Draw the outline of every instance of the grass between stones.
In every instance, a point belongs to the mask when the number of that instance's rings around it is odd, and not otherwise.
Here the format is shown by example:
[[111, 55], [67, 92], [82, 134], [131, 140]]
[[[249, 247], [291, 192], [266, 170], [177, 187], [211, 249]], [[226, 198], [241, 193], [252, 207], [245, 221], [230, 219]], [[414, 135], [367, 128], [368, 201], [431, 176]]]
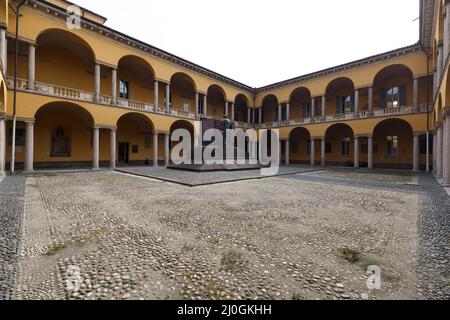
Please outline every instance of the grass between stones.
[[344, 259], [353, 264], [354, 264], [360, 261], [361, 254], [362, 253], [357, 250], [345, 247], [346, 248], [339, 248], [338, 250], [338, 254]]

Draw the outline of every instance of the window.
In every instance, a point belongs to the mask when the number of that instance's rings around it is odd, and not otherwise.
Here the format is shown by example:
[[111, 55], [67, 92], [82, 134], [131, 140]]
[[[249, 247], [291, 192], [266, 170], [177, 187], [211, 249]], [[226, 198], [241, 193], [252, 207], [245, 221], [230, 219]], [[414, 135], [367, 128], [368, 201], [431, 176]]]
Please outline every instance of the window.
[[[21, 147], [25, 146], [25, 129], [17, 128], [16, 127], [16, 132], [15, 143], [16, 147]], [[12, 128], [10, 128], [9, 131], [9, 144], [11, 147], [12, 143]]]
[[398, 156], [399, 152], [398, 146], [399, 148], [398, 141], [398, 136], [388, 136], [387, 139], [387, 156]]
[[341, 98], [341, 113], [348, 113], [352, 112], [352, 97], [350, 96], [344, 96], [342, 97]]
[[132, 153], [136, 154], [139, 153], [139, 149], [138, 145], [132, 145]]
[[326, 143], [325, 146], [325, 150], [326, 154], [331, 154], [332, 152], [332, 144], [330, 143]]
[[70, 151], [69, 140], [65, 133], [63, 128], [62, 127], [58, 127], [52, 139], [52, 148], [50, 156], [53, 157], [70, 157]]
[[306, 149], [306, 153], [308, 156], [311, 155], [311, 140], [307, 140]]
[[126, 80], [120, 80], [120, 98], [126, 99], [130, 99], [130, 82]]
[[304, 106], [304, 117], [307, 118], [311, 117], [311, 103], [306, 103]]
[[188, 103], [184, 103], [183, 108], [184, 112], [189, 112], [190, 111], [190, 107]]
[[204, 101], [203, 99], [199, 99], [199, 114], [204, 114]]
[[398, 87], [394, 87], [387, 90], [386, 98], [387, 102], [387, 108], [396, 108], [400, 107], [400, 88]]
[[350, 155], [350, 145], [351, 139], [349, 138], [345, 138], [341, 139], [341, 155], [348, 156]]
[[[426, 155], [427, 147], [427, 141], [426, 137], [421, 137], [420, 140], [420, 154], [422, 154]], [[429, 154], [432, 155], [433, 151], [433, 141], [431, 136], [430, 135], [429, 148]]]

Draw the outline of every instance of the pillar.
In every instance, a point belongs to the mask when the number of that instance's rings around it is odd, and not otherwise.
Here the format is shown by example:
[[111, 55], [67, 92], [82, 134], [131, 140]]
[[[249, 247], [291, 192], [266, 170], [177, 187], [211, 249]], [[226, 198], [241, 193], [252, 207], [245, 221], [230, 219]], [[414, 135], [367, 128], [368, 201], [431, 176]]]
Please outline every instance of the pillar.
[[289, 140], [285, 140], [285, 161], [286, 165], [289, 165], [290, 163], [290, 142]]
[[370, 118], [373, 114], [373, 87], [369, 87], [368, 90], [368, 115]]
[[286, 120], [289, 124], [290, 120], [290, 104], [288, 101], [286, 104]]
[[251, 110], [252, 109], [248, 108], [248, 113], [247, 111], [248, 115], [247, 113], [248, 120], [247, 118], [248, 125], [251, 125]]
[[420, 149], [420, 142], [419, 137], [420, 139], [420, 134], [415, 133], [414, 135], [413, 144], [413, 170], [414, 172], [418, 172], [420, 168], [419, 165], [419, 159], [420, 153], [419, 155]]
[[115, 170], [116, 168], [116, 136], [117, 130], [116, 128], [112, 128], [110, 131], [110, 168], [111, 170]]
[[438, 58], [437, 71], [437, 90], [439, 87], [442, 79], [443, 65], [444, 61], [443, 58], [444, 54], [443, 53], [443, 47], [442, 42], [438, 44], [438, 49], [437, 53], [438, 55], [437, 60]]
[[419, 80], [418, 78], [414, 78], [413, 81], [413, 108], [415, 111], [419, 111]]
[[153, 135], [153, 165], [154, 167], [158, 167], [158, 134], [156, 131]]
[[374, 168], [373, 161], [373, 136], [369, 136], [368, 139], [368, 169], [372, 169]]
[[154, 82], [154, 108], [156, 112], [158, 110], [159, 102], [159, 83], [156, 79]]
[[5, 174], [6, 154], [6, 115], [4, 114], [0, 114], [0, 176]]
[[100, 99], [100, 92], [101, 78], [100, 80], [101, 74], [101, 69], [99, 64], [97, 62], [95, 65], [95, 81], [94, 98], [95, 102], [98, 102]]
[[34, 171], [34, 167], [33, 163], [34, 159], [34, 122], [26, 122], [26, 126], [25, 147], [25, 164], [24, 171], [27, 172], [32, 172]]
[[326, 138], [325, 136], [321, 138], [321, 166], [326, 166]]
[[315, 166], [315, 138], [311, 138], [311, 147], [310, 154], [311, 162], [311, 166]]
[[164, 155], [165, 165], [166, 169], [169, 165], [170, 163], [170, 135], [169, 133], [165, 133], [164, 136]]
[[354, 139], [354, 166], [355, 168], [359, 168], [359, 154], [360, 152], [359, 137], [355, 136]]
[[436, 167], [437, 165], [436, 172], [436, 177], [438, 178], [442, 178], [443, 172], [443, 127], [444, 126], [440, 125], [437, 130], [437, 143], [436, 147], [437, 151], [436, 158]]
[[225, 116], [227, 116], [228, 118], [229, 114], [229, 105], [227, 101], [225, 101], [224, 110], [226, 111], [224, 112]]
[[231, 120], [234, 121], [235, 121], [235, 104], [233, 103], [231, 103]]
[[262, 107], [260, 108], [259, 109], [259, 113], [258, 111], [259, 115], [259, 119], [257, 120], [259, 120], [259, 124], [262, 124], [262, 111], [263, 111]]
[[437, 75], [437, 70], [436, 68], [433, 72], [433, 98], [437, 93], [438, 80]]
[[445, 53], [444, 60], [446, 60], [450, 51], [450, 1], [446, 0], [445, 3], [445, 9], [444, 28], [444, 51]]
[[256, 111], [254, 107], [252, 110], [252, 124], [255, 125], [256, 121]]
[[278, 106], [278, 121], [280, 125], [282, 122], [282, 106], [280, 103]]
[[197, 119], [198, 119], [199, 113], [199, 94], [197, 91], [195, 94], [195, 114]]
[[444, 120], [443, 140], [444, 144], [443, 149], [444, 150], [443, 157], [443, 174], [444, 186], [449, 187], [450, 185], [450, 107], [446, 107], [445, 109], [444, 107]]
[[167, 115], [168, 114], [170, 114], [170, 84], [166, 84], [166, 90], [165, 97], [166, 103], [165, 107]]
[[92, 169], [94, 170], [98, 170], [99, 168], [99, 133], [100, 129], [98, 127], [94, 127], [93, 130], [93, 160]]
[[324, 95], [321, 100], [322, 100], [322, 109], [321, 114], [323, 121], [325, 121], [326, 115], [326, 96]]
[[111, 73], [112, 75], [112, 104], [115, 105], [117, 104], [117, 69], [113, 68]]
[[203, 97], [203, 111], [205, 118], [207, 115], [207, 97], [206, 93]]
[[28, 47], [28, 85], [27, 89], [30, 90], [34, 91], [35, 87], [35, 56], [36, 46], [33, 44], [29, 44]]
[[316, 111], [316, 105], [315, 101], [316, 103], [314, 96], [311, 101], [311, 122], [314, 122]]
[[437, 130], [434, 130], [433, 133], [433, 145], [432, 162], [433, 171], [432, 169], [433, 176], [437, 174]]
[[355, 92], [355, 106], [354, 106], [356, 118], [357, 117], [359, 116], [359, 101], [360, 93], [358, 89], [356, 89]]
[[3, 67], [3, 72], [6, 76], [7, 72], [7, 45], [6, 30], [2, 28], [0, 30], [0, 54], [1, 64]]

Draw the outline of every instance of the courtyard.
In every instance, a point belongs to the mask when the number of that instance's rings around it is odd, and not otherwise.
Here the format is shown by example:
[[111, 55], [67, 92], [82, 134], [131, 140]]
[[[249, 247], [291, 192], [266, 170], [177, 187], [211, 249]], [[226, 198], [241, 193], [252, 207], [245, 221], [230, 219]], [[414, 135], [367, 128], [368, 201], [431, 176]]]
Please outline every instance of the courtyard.
[[[313, 170], [309, 167], [283, 167], [280, 176], [261, 179], [254, 172], [238, 173], [231, 181], [218, 174], [200, 175], [156, 169], [128, 168], [117, 172], [105, 171], [95, 172], [39, 173], [29, 176], [7, 176], [0, 184], [1, 239], [0, 254], [0, 299], [215, 299], [282, 299], [287, 300], [322, 299], [450, 299], [449, 241], [450, 237], [450, 198], [431, 175], [406, 172], [339, 169]], [[380, 267], [381, 289], [368, 290], [368, 266]]]

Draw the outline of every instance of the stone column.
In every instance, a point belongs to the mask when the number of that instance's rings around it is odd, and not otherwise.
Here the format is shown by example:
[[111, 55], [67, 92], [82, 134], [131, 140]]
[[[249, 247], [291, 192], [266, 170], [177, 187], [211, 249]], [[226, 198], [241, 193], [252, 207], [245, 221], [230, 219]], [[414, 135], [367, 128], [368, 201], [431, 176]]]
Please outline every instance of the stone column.
[[326, 166], [326, 138], [325, 136], [321, 138], [321, 166]]
[[199, 113], [199, 94], [197, 91], [195, 94], [195, 113], [196, 119], [198, 119]]
[[360, 92], [357, 88], [355, 91], [355, 103], [354, 101], [355, 105], [355, 116], [358, 117], [359, 117], [359, 102]]
[[359, 155], [360, 151], [359, 138], [360, 137], [356, 136], [354, 138], [354, 166], [355, 168], [359, 168]]
[[117, 69], [115, 68], [113, 68], [111, 72], [112, 76], [112, 105], [116, 105], [117, 103]]
[[28, 47], [28, 85], [27, 89], [30, 90], [34, 91], [35, 87], [35, 58], [36, 46], [33, 44], [29, 44]]
[[280, 103], [278, 106], [278, 122], [281, 126], [282, 120], [282, 106]]
[[420, 149], [420, 142], [419, 137], [420, 139], [420, 134], [416, 133], [414, 134], [413, 145], [413, 170], [414, 172], [418, 172], [420, 168], [419, 165], [419, 159], [420, 153], [419, 155]]
[[437, 132], [437, 143], [436, 147], [437, 151], [436, 158], [436, 167], [437, 165], [436, 172], [436, 177], [438, 178], [442, 178], [443, 172], [443, 128], [442, 124], [438, 127]]
[[110, 168], [111, 170], [115, 170], [116, 168], [116, 136], [117, 130], [116, 128], [112, 128], [110, 131]]
[[6, 156], [6, 115], [4, 114], [0, 114], [0, 176], [1, 176], [5, 174]]
[[166, 84], [166, 91], [165, 95], [166, 103], [165, 107], [167, 115], [168, 114], [170, 114], [170, 84]]
[[432, 172], [434, 176], [435, 175], [437, 174], [437, 132], [436, 128], [433, 132], [433, 146], [432, 159], [433, 157], [432, 164], [433, 168]]
[[437, 87], [438, 83], [437, 85], [438, 80], [437, 75], [437, 70], [436, 68], [433, 72], [433, 98], [437, 93]]
[[419, 111], [419, 80], [418, 78], [414, 78], [413, 81], [413, 105], [414, 111]]
[[101, 71], [100, 64], [96, 63], [95, 66], [95, 83], [94, 96], [94, 100], [95, 102], [99, 102], [100, 98], [100, 94], [101, 78]]
[[259, 118], [258, 121], [259, 119], [259, 124], [262, 124], [262, 111], [263, 111], [262, 107], [257, 110], [259, 110], [258, 115], [259, 113]]
[[164, 155], [165, 165], [166, 169], [169, 165], [170, 163], [170, 133], [165, 133], [164, 136], [164, 151], [165, 149]]
[[253, 107], [252, 112], [252, 124], [255, 125], [256, 121], [256, 111]]
[[225, 111], [224, 113], [228, 118], [229, 114], [229, 110], [228, 103], [229, 102], [225, 101], [224, 109]]
[[153, 135], [153, 167], [158, 167], [158, 134], [156, 131]]
[[235, 121], [235, 104], [233, 103], [231, 103], [231, 121]]
[[450, 1], [446, 0], [445, 1], [445, 9], [444, 28], [444, 50], [445, 54], [444, 56], [444, 60], [446, 60], [450, 52]]
[[373, 159], [373, 136], [369, 136], [368, 139], [368, 169], [372, 169], [374, 168]]
[[286, 165], [289, 165], [290, 163], [290, 143], [289, 139], [287, 140], [285, 140], [285, 161]]
[[324, 96], [326, 95], [322, 96], [322, 109], [321, 114], [323, 121], [325, 121], [326, 115], [326, 96]]
[[287, 102], [286, 105], [286, 120], [289, 124], [290, 120], [290, 102]]
[[315, 98], [313, 97], [311, 101], [311, 122], [314, 122], [315, 117], [316, 107]]
[[205, 118], [207, 115], [207, 97], [206, 93], [203, 97], [203, 111]]
[[25, 148], [25, 164], [24, 171], [27, 172], [33, 172], [34, 170], [34, 164], [33, 166], [34, 158], [34, 122], [29, 121], [31, 122], [26, 122], [26, 127]]
[[159, 84], [158, 80], [155, 80], [154, 83], [154, 107], [155, 111], [157, 111], [159, 106]]
[[372, 117], [373, 115], [373, 87], [369, 87], [368, 90], [368, 117]]
[[450, 187], [450, 107], [446, 107], [445, 109], [444, 107], [444, 124], [443, 139], [444, 143], [443, 150], [444, 150], [443, 157], [443, 174], [444, 186], [448, 187], [449, 185]]
[[7, 45], [6, 30], [2, 28], [0, 30], [0, 57], [3, 68], [3, 72], [6, 76], [7, 72]]
[[311, 166], [315, 166], [315, 138], [311, 138], [311, 148], [310, 152], [311, 154], [310, 153]]
[[444, 61], [443, 56], [444, 56], [443, 51], [443, 45], [441, 41], [438, 45], [438, 55], [437, 60], [438, 58], [437, 71], [437, 89], [438, 89], [442, 79], [443, 73], [442, 75], [443, 69], [443, 65]]
[[94, 170], [98, 170], [99, 168], [99, 136], [100, 130], [98, 127], [94, 127], [93, 130], [93, 160], [92, 169]]
[[247, 114], [248, 118], [248, 122], [247, 120], [249, 126], [250, 124], [251, 126], [251, 110], [252, 109], [248, 108], [248, 116]]

